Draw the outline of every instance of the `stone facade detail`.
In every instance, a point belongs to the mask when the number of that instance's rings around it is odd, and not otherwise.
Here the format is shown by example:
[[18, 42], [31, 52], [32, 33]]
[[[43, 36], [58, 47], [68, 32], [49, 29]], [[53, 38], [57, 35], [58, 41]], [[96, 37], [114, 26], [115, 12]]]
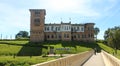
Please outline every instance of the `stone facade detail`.
[[31, 13], [30, 18], [30, 42], [40, 42], [48, 40], [55, 40], [70, 41], [74, 40], [81, 41], [94, 41], [94, 23], [77, 24], [71, 24], [71, 22], [65, 23], [61, 21], [61, 23], [59, 24], [54, 24], [56, 23], [52, 24], [51, 23], [49, 24], [45, 24], [45, 17], [46, 13], [45, 9], [30, 9], [30, 15]]

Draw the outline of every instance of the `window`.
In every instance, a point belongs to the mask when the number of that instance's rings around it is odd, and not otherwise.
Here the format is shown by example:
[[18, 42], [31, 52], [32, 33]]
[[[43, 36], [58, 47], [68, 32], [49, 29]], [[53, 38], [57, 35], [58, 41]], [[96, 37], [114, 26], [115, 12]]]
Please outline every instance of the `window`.
[[69, 34], [67, 34], [67, 38], [69, 38]]
[[84, 38], [84, 35], [82, 33], [82, 38]]
[[91, 30], [94, 30], [93, 26], [91, 26]]
[[58, 31], [60, 31], [60, 27], [58, 27]]
[[47, 30], [45, 26], [45, 32]]
[[73, 27], [72, 26], [71, 31], [73, 31]]
[[49, 27], [47, 27], [47, 31], [49, 31]]
[[74, 35], [74, 38], [76, 38], [76, 35]]
[[90, 29], [90, 27], [88, 27], [88, 32]]
[[86, 35], [84, 35], [84, 38], [86, 38]]
[[53, 30], [53, 25], [51, 28], [52, 32]]
[[40, 11], [35, 11], [35, 16], [40, 16]]
[[74, 30], [76, 30], [76, 28], [74, 26]]
[[56, 29], [55, 31], [57, 31], [57, 26]]
[[35, 26], [39, 26], [40, 24], [40, 19], [36, 18], [35, 20], [34, 18], [34, 22]]
[[65, 28], [66, 31], [66, 26], [64, 26]]
[[59, 38], [61, 38], [61, 35], [59, 35]]
[[80, 34], [78, 34], [78, 38], [80, 38]]
[[94, 36], [95, 35], [91, 34], [91, 38], [94, 38]]
[[68, 27], [67, 25], [67, 29], [68, 31]]
[[49, 34], [47, 37], [49, 38]]
[[88, 34], [88, 38], [92, 37], [90, 36], [92, 35]]
[[40, 14], [40, 12], [39, 11], [35, 11], [35, 15]]
[[66, 38], [66, 34], [64, 34], [64, 38]]
[[82, 26], [81, 31], [84, 31], [84, 28]]
[[54, 38], [53, 34], [51, 37], [52, 38]]
[[79, 27], [77, 27], [77, 30], [79, 30]]

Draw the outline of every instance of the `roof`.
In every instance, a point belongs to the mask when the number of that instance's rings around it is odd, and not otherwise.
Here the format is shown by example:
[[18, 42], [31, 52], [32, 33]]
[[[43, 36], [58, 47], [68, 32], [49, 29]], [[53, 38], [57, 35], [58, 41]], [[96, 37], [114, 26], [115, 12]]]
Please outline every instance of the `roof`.
[[91, 25], [95, 25], [95, 23], [85, 23], [75, 24], [71, 24], [71, 22], [67, 23], [63, 22], [59, 23], [55, 23], [45, 24], [46, 25], [50, 25], [48, 26], [54, 25], [54, 26], [67, 25], [78, 26]]

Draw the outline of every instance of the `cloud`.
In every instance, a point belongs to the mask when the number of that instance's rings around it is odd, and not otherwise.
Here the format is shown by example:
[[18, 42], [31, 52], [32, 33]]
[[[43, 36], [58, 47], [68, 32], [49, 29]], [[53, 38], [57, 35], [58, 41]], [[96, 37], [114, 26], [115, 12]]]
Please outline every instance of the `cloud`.
[[13, 29], [15, 34], [16, 33], [20, 30], [27, 30], [29, 31], [30, 27], [29, 29], [30, 23], [30, 14], [28, 9], [46, 9], [47, 11], [47, 19], [45, 19], [49, 22], [59, 22], [61, 17], [63, 17], [63, 20], [67, 20], [68, 22], [69, 17], [73, 17], [71, 18], [73, 22], [79, 22], [83, 20], [87, 21], [87, 19], [85, 18], [86, 19], [81, 19], [81, 17], [92, 17], [92, 18], [96, 19], [96, 24], [98, 21], [99, 23], [101, 19], [101, 25], [106, 24], [104, 20], [108, 19], [109, 16], [113, 16], [115, 12], [118, 13], [119, 8], [116, 8], [116, 6], [120, 7], [116, 4], [119, 4], [119, 1], [117, 0], [93, 0], [95, 1], [91, 0], [31, 0], [33, 1], [25, 0], [17, 0], [19, 1], [13, 0], [3, 0], [3, 1], [1, 0], [0, 3], [0, 15], [1, 13], [0, 20], [0, 26], [1, 24], [0, 28], [1, 32], [5, 32], [10, 33], [11, 31], [11, 34]]
[[43, 3], [38, 6], [42, 6], [42, 7], [47, 9], [48, 10], [52, 12], [53, 12], [57, 13], [55, 12], [60, 13], [62, 12], [63, 13], [71, 13], [78, 14], [82, 16], [100, 16], [101, 15], [100, 12], [99, 13], [96, 9], [92, 8], [93, 6], [91, 5], [95, 3], [95, 2], [91, 0], [45, 0], [41, 2]]

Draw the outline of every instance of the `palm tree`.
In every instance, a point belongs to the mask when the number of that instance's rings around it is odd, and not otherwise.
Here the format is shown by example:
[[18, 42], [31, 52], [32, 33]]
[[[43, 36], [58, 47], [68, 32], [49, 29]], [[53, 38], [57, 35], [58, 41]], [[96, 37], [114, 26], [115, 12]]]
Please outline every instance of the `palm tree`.
[[94, 29], [94, 33], [96, 37], [96, 42], [97, 40], [97, 36], [100, 31], [98, 27], [95, 27]]

